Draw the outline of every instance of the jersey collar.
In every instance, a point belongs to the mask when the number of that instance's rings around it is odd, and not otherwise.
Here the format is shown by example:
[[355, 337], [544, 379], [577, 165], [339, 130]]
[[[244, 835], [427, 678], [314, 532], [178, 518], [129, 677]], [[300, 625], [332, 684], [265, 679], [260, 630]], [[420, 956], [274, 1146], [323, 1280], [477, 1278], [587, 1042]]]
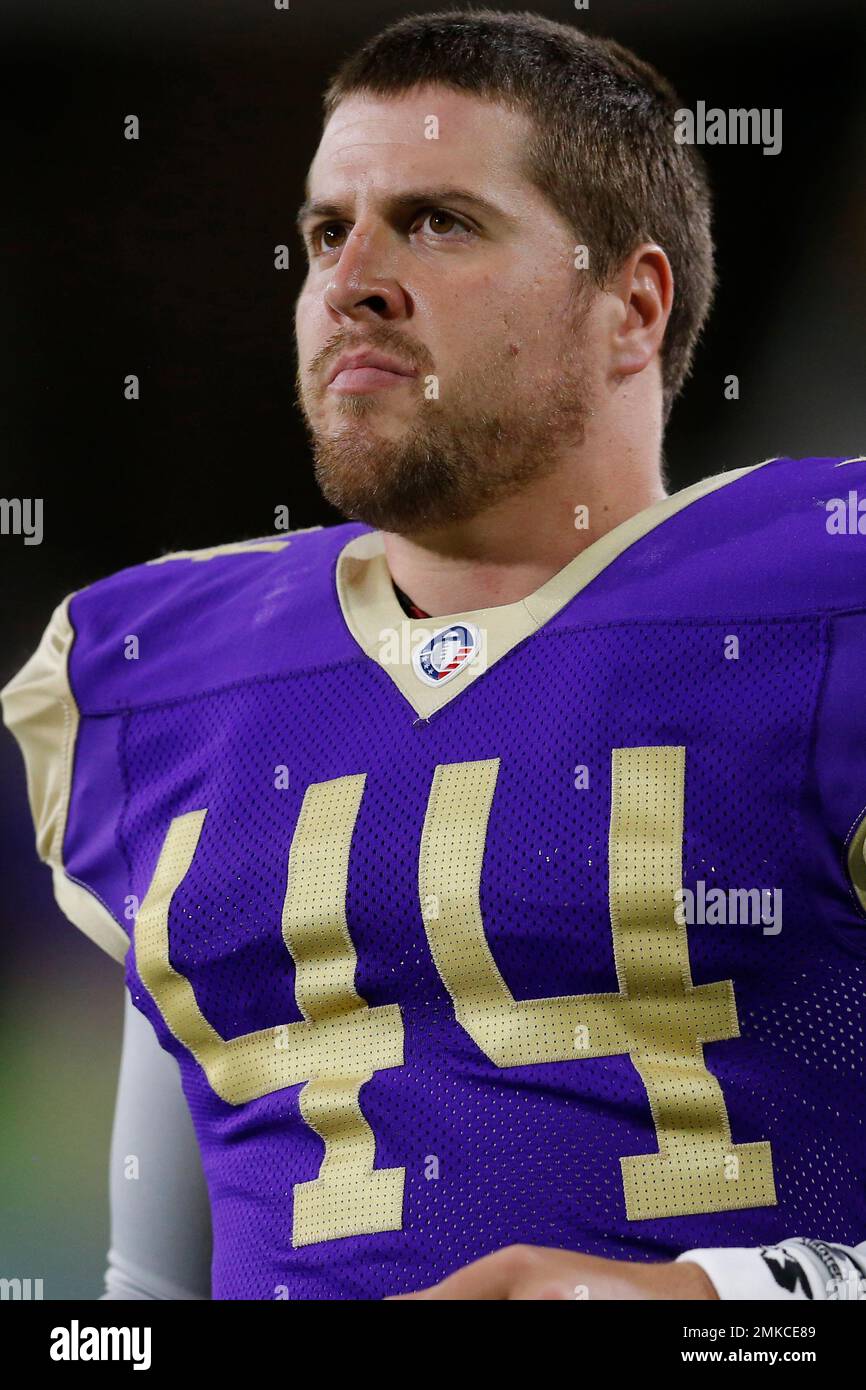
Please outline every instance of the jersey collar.
[[[539, 629], [636, 541], [697, 500], [775, 460], [769, 459], [757, 464], [709, 477], [653, 504], [624, 521], [591, 544], [534, 592], [514, 603], [432, 617], [420, 620], [406, 616], [395, 594], [380, 531], [367, 532], [353, 538], [342, 549], [337, 559], [336, 587], [346, 626], [364, 653], [381, 667], [420, 718], [426, 719], [456, 697], [525, 638]], [[442, 685], [427, 685], [416, 672], [411, 654], [431, 637], [455, 624], [469, 624], [478, 629], [482, 643], [479, 656]]]

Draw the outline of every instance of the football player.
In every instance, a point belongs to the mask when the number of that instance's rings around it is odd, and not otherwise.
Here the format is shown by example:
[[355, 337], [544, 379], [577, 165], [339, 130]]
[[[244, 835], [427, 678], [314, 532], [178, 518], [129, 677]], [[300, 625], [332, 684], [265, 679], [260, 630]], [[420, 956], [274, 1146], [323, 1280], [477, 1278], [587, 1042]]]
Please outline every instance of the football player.
[[675, 93], [656, 72], [618, 45], [535, 16], [479, 11], [407, 18], [371, 40], [333, 77], [299, 222], [310, 263], [297, 304], [298, 391], [321, 487], [346, 524], [162, 556], [97, 581], [60, 602], [37, 652], [4, 690], [4, 714], [24, 753], [38, 845], [63, 912], [123, 966], [129, 1001], [115, 1151], [152, 1154], [148, 1187], [114, 1181], [111, 1296], [268, 1298], [863, 1298], [866, 1202], [863, 994], [866, 951], [866, 702], [862, 701], [866, 568], [858, 520], [864, 460], [779, 458], [731, 470], [666, 496], [662, 436], [708, 311], [714, 280], [708, 183], [697, 151], [674, 140]]

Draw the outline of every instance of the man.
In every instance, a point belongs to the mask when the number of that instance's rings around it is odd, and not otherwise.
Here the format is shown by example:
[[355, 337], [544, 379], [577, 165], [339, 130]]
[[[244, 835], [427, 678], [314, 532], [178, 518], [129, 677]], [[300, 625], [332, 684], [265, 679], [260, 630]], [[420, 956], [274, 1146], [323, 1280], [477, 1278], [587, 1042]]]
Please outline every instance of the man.
[[[4, 691], [5, 717], [23, 746], [40, 846], [64, 912], [125, 964], [131, 1000], [179, 1069], [202, 1157], [214, 1226], [213, 1298], [835, 1298], [863, 1296], [866, 1221], [862, 1009], [866, 898], [866, 716], [852, 694], [863, 645], [863, 552], [832, 531], [819, 504], [866, 482], [864, 461], [772, 459], [664, 496], [662, 429], [687, 373], [713, 290], [709, 195], [697, 152], [674, 141], [675, 93], [621, 47], [536, 17], [483, 11], [408, 18], [372, 40], [335, 76], [300, 218], [310, 265], [297, 305], [298, 387], [322, 492], [353, 521], [338, 527], [164, 557], [94, 584], [60, 604], [38, 654]], [[160, 1268], [153, 1296], [184, 1296], [183, 1280]]]

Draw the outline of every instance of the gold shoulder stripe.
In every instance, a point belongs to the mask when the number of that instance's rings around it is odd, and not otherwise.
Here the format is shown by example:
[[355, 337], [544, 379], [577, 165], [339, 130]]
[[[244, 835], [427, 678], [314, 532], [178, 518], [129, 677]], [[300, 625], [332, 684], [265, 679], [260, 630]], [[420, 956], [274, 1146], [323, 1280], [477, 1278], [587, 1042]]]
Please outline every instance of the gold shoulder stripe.
[[71, 593], [56, 607], [36, 651], [0, 693], [4, 721], [18, 743], [25, 763], [28, 798], [34, 825], [38, 857], [51, 868], [56, 901], [64, 915], [111, 956], [123, 964], [130, 943], [125, 932], [98, 897], [66, 874], [61, 858], [70, 800], [72, 767], [79, 724], [79, 712], [68, 680], [68, 658], [74, 637], [68, 611]]
[[195, 561], [205, 561], [227, 555], [262, 552], [278, 552], [291, 545], [291, 537], [323, 529], [320, 525], [289, 532], [281, 536], [264, 537], [246, 541], [231, 542], [195, 550], [183, 550], [166, 554], [146, 562], [150, 565], [161, 564], [172, 560], [189, 559]]
[[866, 814], [864, 814], [856, 826], [849, 843], [848, 854], [848, 868], [852, 884], [860, 907], [866, 912]]

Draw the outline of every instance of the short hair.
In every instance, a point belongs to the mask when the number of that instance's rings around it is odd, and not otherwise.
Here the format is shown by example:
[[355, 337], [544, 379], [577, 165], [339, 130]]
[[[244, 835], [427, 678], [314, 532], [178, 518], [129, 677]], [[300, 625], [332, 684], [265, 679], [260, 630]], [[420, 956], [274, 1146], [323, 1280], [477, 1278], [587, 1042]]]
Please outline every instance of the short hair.
[[589, 275], [599, 289], [607, 287], [631, 251], [644, 240], [657, 242], [667, 253], [674, 279], [674, 299], [661, 353], [664, 422], [691, 369], [695, 347], [708, 314], [715, 286], [710, 189], [704, 161], [695, 147], [674, 141], [675, 112], [682, 106], [672, 86], [655, 69], [615, 41], [594, 36], [528, 11], [508, 13], [485, 8], [406, 16], [373, 37], [342, 63], [328, 84], [323, 100], [325, 122], [343, 99], [355, 94], [386, 97], [434, 83], [499, 103], [530, 118], [533, 133], [520, 159], [523, 176], [543, 193], [571, 227], [579, 243], [589, 246]]

